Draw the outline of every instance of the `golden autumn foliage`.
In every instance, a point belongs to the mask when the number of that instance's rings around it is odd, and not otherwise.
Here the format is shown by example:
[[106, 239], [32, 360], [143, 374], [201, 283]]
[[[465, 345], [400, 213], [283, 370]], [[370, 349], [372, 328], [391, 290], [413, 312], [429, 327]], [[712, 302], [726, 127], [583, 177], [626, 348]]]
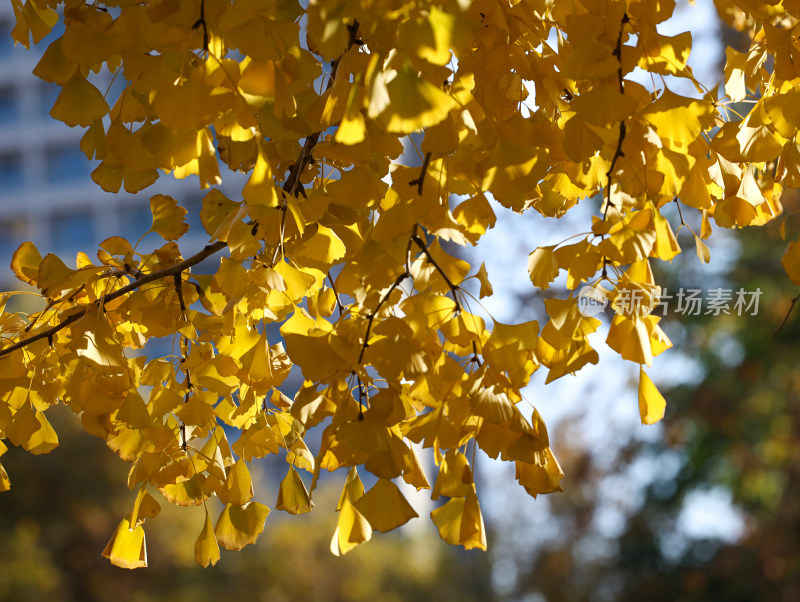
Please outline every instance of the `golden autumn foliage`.
[[[453, 254], [455, 246], [475, 246], [495, 224], [495, 205], [559, 219], [581, 201], [596, 214], [581, 237], [531, 250], [528, 268], [533, 285], [544, 290], [563, 272], [570, 291], [601, 283], [617, 308], [627, 290], [658, 297], [651, 260], [669, 261], [682, 251], [676, 236], [684, 227], [693, 236], [699, 260], [707, 261], [710, 230], [764, 224], [780, 214], [782, 189], [800, 187], [799, 2], [719, 1], [719, 14], [753, 41], [746, 54], [728, 48], [724, 87], [705, 89], [688, 65], [692, 42], [689, 32], [670, 37], [657, 30], [676, 10], [672, 0], [441, 0], [313, 0], [304, 5], [293, 0], [57, 2], [50, 0], [14, 0], [16, 42], [37, 44], [62, 19], [65, 33], [50, 43], [33, 73], [62, 87], [50, 115], [85, 131], [80, 148], [99, 163], [91, 177], [106, 192], [155, 190], [160, 175], [197, 176], [206, 193], [200, 216], [209, 243], [194, 255], [182, 256], [186, 211], [169, 195], [151, 194], [152, 229], [165, 243], [153, 250], [114, 236], [101, 242], [95, 258], [83, 252], [70, 264], [25, 242], [10, 262], [16, 277], [39, 290], [43, 307], [29, 315], [5, 309], [12, 293], [3, 294], [0, 318], [0, 436], [37, 455], [58, 445], [46, 411], [59, 402], [74, 410], [85, 429], [131, 465], [127, 485], [139, 493], [102, 554], [121, 567], [146, 566], [144, 521], [158, 513], [157, 493], [169, 503], [193, 507], [216, 495], [226, 506], [216, 519], [207, 512], [195, 544], [196, 561], [205, 566], [219, 561], [219, 546], [236, 550], [257, 541], [271, 508], [253, 498], [250, 464], [269, 455], [289, 464], [274, 507], [294, 514], [309, 512], [320, 472], [347, 469], [330, 550], [338, 555], [417, 516], [398, 483], [448, 498], [430, 514], [444, 541], [485, 550], [486, 536], [471, 466], [476, 449], [516, 465], [516, 478], [530, 495], [559, 491], [562, 472], [550, 448], [545, 424], [520, 392], [539, 368], [551, 381], [599, 360], [588, 339], [601, 322], [580, 312], [575, 297], [547, 300], [548, 323], [502, 324], [480, 314], [465, 282], [473, 278], [481, 297], [493, 294], [490, 274]], [[622, 357], [646, 367], [671, 344], [652, 314], [617, 312], [606, 343]], [[643, 424], [662, 418], [666, 402], [642, 367], [638, 393]], [[149, 340], [174, 336], [174, 355], [152, 358], [138, 353]], [[217, 187], [230, 171], [248, 175], [240, 194], [230, 199]], [[790, 279], [800, 285], [800, 252], [795, 241], [782, 260]], [[102, 69], [124, 84], [119, 93], [99, 90], [92, 81]], [[403, 142], [417, 141], [422, 167], [402, 166]], [[280, 388], [295, 365], [305, 380], [292, 399]], [[662, 211], [671, 202], [680, 208], [680, 224], [671, 224]], [[211, 276], [191, 270], [205, 259], [216, 263]], [[427, 475], [424, 451], [431, 447], [437, 475]], [[633, 81], [634, 69], [650, 75], [651, 88]], [[696, 90], [691, 97], [674, 91], [681, 79]], [[378, 478], [366, 492], [358, 468]], [[703, 227], [692, 232], [683, 214], [694, 214]], [[0, 465], [0, 490], [10, 488], [10, 477]], [[318, 431], [319, 446], [306, 445], [308, 431]], [[282, 341], [267, 332], [270, 323], [279, 326]], [[743, 116], [731, 107], [743, 101], [750, 110]]]

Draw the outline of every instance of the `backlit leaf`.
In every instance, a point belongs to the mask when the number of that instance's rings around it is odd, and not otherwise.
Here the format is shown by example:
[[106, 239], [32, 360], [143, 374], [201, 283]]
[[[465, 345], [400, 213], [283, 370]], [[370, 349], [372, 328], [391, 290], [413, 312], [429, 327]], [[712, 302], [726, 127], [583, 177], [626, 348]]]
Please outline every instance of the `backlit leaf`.
[[166, 240], [177, 240], [187, 232], [189, 227], [184, 221], [184, 217], [188, 211], [184, 208], [179, 206], [175, 199], [166, 195], [156, 195], [150, 198], [150, 206], [153, 217], [153, 224], [150, 231], [156, 232]]
[[204, 567], [216, 564], [220, 557], [220, 552], [212, 523], [207, 511], [206, 510], [203, 528], [195, 543], [195, 559], [197, 563]]
[[218, 518], [214, 531], [218, 542], [225, 548], [229, 550], [239, 550], [249, 544], [253, 544], [264, 529], [264, 524], [270, 512], [268, 507], [257, 502], [251, 501], [243, 505], [227, 504]]
[[639, 407], [642, 424], [653, 424], [661, 420], [664, 415], [666, 404], [664, 397], [660, 393], [644, 370], [640, 368], [640, 377], [638, 391]]
[[122, 568], [133, 569], [147, 566], [147, 556], [144, 531], [141, 525], [132, 529], [127, 518], [122, 520], [102, 553], [114, 565]]

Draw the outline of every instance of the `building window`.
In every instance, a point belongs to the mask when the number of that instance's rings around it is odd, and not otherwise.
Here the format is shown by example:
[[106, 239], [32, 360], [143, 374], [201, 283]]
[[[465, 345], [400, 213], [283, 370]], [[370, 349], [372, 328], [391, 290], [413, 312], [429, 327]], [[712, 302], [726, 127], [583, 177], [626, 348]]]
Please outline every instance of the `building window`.
[[47, 178], [49, 182], [67, 182], [79, 180], [87, 181], [90, 173], [88, 161], [76, 143], [67, 146], [53, 147], [46, 150], [45, 154], [46, 158], [46, 164]]
[[39, 98], [40, 108], [43, 115], [49, 115], [61, 91], [61, 87], [59, 85], [47, 82], [42, 82], [42, 84], [39, 88]]
[[81, 249], [95, 242], [95, 236], [92, 212], [87, 208], [81, 209], [75, 209], [54, 211], [51, 217], [51, 243], [56, 250], [74, 250]]
[[122, 227], [122, 236], [130, 241], [134, 243], [151, 228], [153, 222], [149, 204], [146, 200], [140, 203], [125, 205], [120, 208], [120, 219]]
[[0, 19], [0, 56], [6, 56], [10, 55], [14, 46], [14, 41], [11, 36], [11, 32], [13, 28], [11, 22], [5, 19]]
[[18, 105], [14, 89], [10, 87], [0, 87], [0, 123], [5, 124], [15, 123], [19, 118], [19, 114]]
[[0, 194], [11, 190], [15, 190], [21, 188], [24, 182], [22, 162], [21, 156], [17, 153], [8, 153], [4, 154], [0, 154]]
[[4, 262], [8, 262], [13, 253], [26, 238], [28, 231], [26, 218], [18, 217], [7, 217], [0, 220], [0, 256]]
[[186, 195], [180, 204], [188, 211], [184, 219], [189, 226], [188, 236], [205, 236], [205, 231], [201, 222], [200, 214], [202, 207], [202, 197], [197, 194]]

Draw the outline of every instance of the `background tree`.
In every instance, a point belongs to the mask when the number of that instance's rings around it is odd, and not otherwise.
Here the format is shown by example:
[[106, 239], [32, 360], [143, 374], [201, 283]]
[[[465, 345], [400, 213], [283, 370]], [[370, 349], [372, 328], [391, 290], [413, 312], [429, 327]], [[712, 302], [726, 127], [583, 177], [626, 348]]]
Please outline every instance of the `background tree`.
[[[593, 600], [792, 600], [799, 585], [797, 537], [798, 517], [795, 491], [796, 463], [793, 459], [797, 424], [796, 348], [797, 322], [790, 317], [779, 330], [797, 292], [779, 265], [783, 238], [791, 233], [798, 200], [794, 194], [785, 198], [787, 218], [762, 229], [749, 229], [737, 239], [742, 245], [731, 268], [715, 275], [701, 272], [678, 260], [659, 272], [658, 279], [668, 290], [716, 285], [764, 291], [758, 316], [719, 316], [667, 313], [665, 328], [700, 375], [696, 381], [664, 389], [668, 404], [662, 429], [654, 439], [619, 442], [611, 463], [607, 461], [608, 450], [596, 450], [569, 436], [585, 426], [578, 417], [567, 417], [554, 433], [564, 443], [558, 447], [564, 469], [576, 482], [550, 501], [550, 520], [559, 537], [550, 537], [528, 555], [518, 555], [516, 583], [505, 599], [518, 600], [536, 592], [549, 602]], [[609, 500], [600, 500], [606, 484], [626, 479], [630, 504], [622, 510], [619, 531], [611, 534], [596, 527]], [[720, 506], [704, 509], [710, 491], [729, 502], [727, 513], [740, 516], [742, 530], [728, 520], [729, 532], [710, 532], [687, 514], [694, 510], [716, 511]], [[640, 466], [651, 467], [644, 476]]]

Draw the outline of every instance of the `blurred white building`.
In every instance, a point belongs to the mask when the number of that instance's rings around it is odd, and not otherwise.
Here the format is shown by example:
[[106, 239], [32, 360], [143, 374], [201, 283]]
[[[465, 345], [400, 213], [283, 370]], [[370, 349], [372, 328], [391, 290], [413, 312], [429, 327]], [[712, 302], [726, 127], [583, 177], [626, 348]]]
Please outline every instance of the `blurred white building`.
[[[68, 265], [72, 264], [76, 251], [83, 250], [92, 257], [98, 243], [111, 235], [120, 235], [134, 242], [152, 225], [148, 199], [155, 193], [170, 194], [189, 210], [190, 235], [193, 239], [183, 246], [185, 254], [208, 241], [199, 219], [201, 200], [206, 192], [200, 190], [196, 175], [180, 182], [169, 176], [161, 177], [155, 185], [134, 196], [123, 191], [118, 194], [107, 194], [91, 180], [90, 174], [98, 162], [88, 160], [79, 147], [85, 128], [71, 128], [48, 115], [61, 88], [38, 79], [32, 72], [44, 50], [63, 30], [62, 23], [38, 45], [27, 50], [10, 37], [14, 19], [11, 3], [3, 2], [0, 6], [0, 289], [19, 288], [8, 267], [14, 250], [24, 241], [33, 241], [43, 255], [49, 252], [57, 253]], [[104, 93], [111, 80], [109, 74], [94, 81]]]

